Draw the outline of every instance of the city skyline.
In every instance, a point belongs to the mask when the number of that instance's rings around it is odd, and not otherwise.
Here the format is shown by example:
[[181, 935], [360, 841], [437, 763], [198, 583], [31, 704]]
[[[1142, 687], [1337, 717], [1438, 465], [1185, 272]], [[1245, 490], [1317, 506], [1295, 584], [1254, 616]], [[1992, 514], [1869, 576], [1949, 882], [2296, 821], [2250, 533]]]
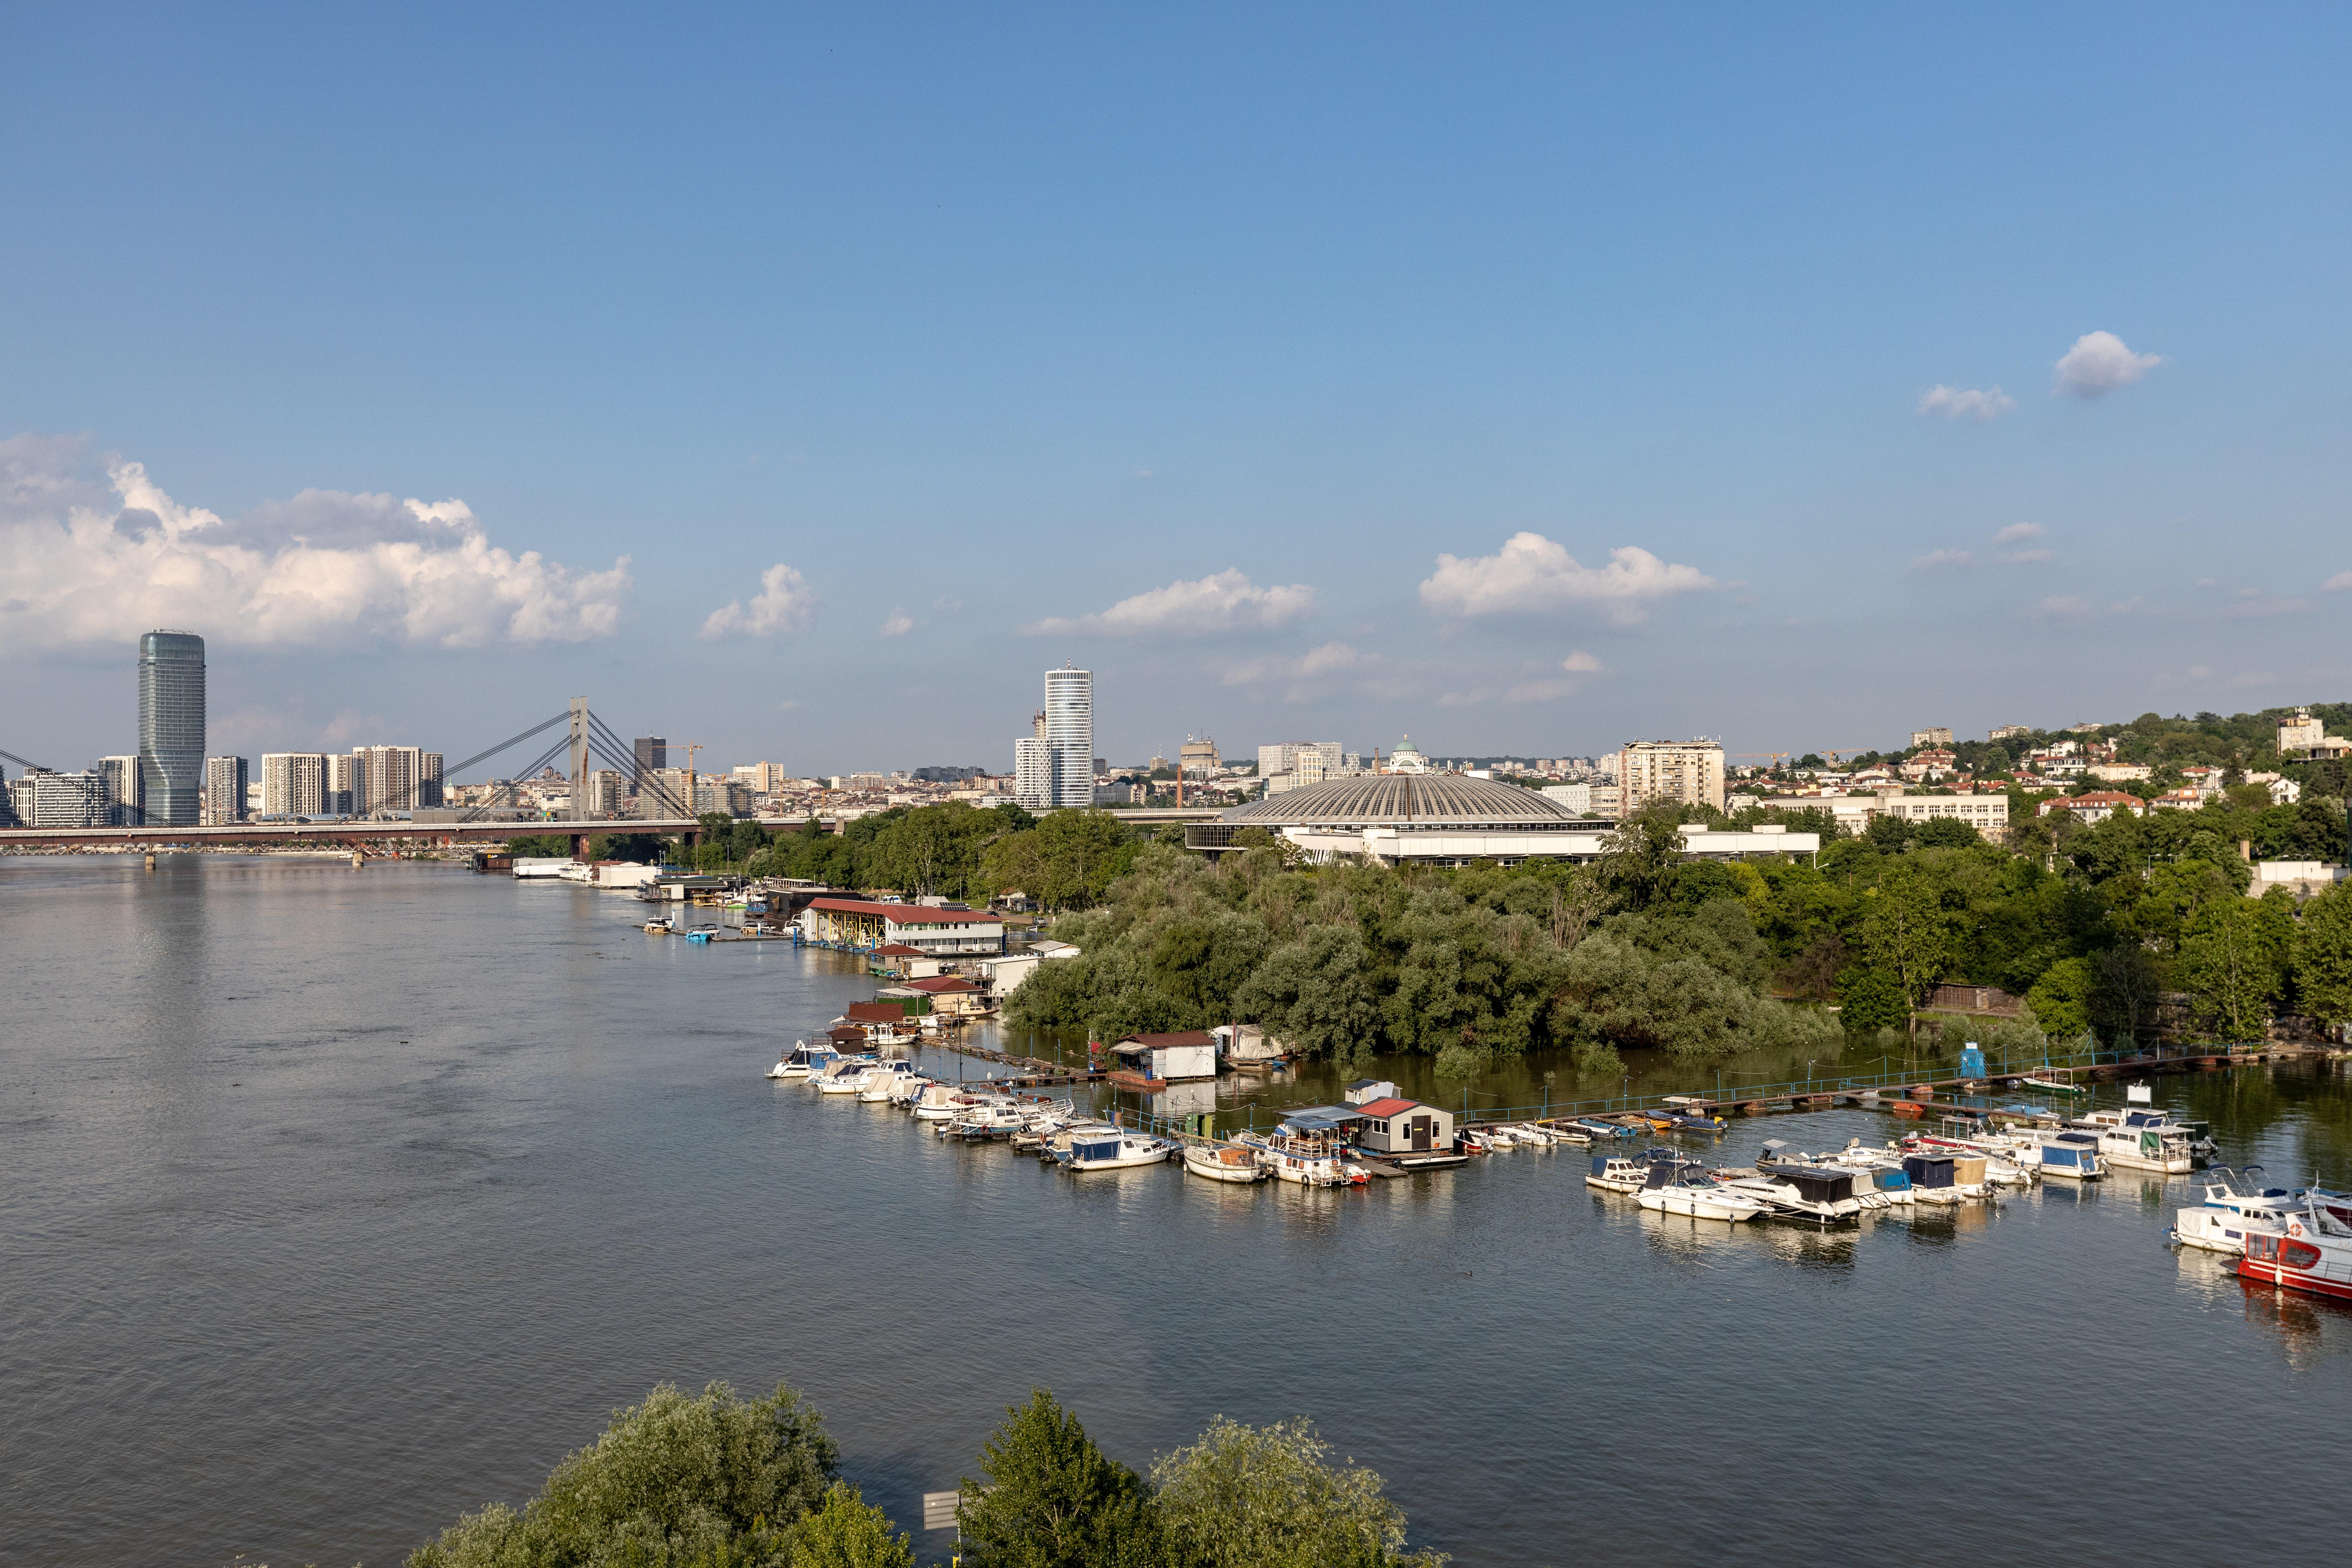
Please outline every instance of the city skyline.
[[[0, 257], [15, 373], [0, 389], [0, 654], [26, 673], [0, 747], [62, 762], [128, 751], [111, 719], [121, 642], [156, 626], [207, 637], [215, 752], [245, 754], [429, 734], [462, 753], [587, 690], [618, 725], [815, 771], [997, 760], [1034, 668], [1069, 661], [1096, 673], [1105, 754], [1140, 758], [1192, 734], [1414, 736], [1444, 754], [1600, 752], [1635, 736], [1720, 735], [1733, 752], [1895, 742], [1922, 722], [1962, 730], [2331, 700], [2352, 676], [2327, 628], [2352, 602], [2339, 377], [2352, 320], [2326, 260], [2345, 248], [2333, 162], [2352, 114], [2323, 68], [2352, 38], [2340, 12], [2287, 9], [2259, 29], [2188, 11], [2125, 37], [2095, 16], [1591, 18], [1499, 8], [1470, 35], [1361, 18], [1340, 51], [1308, 17], [1266, 22], [1247, 61], [1138, 19], [1084, 16], [1036, 36], [984, 15], [940, 18], [939, 51], [910, 58], [887, 18], [727, 23], [729, 47], [641, 63], [615, 38], [548, 36], [526, 17], [407, 20], [406, 46], [437, 61], [430, 133], [384, 138], [367, 105], [413, 92], [415, 73], [351, 18], [154, 17], [123, 36], [71, 11], [16, 18], [0, 122], [46, 153], [0, 174], [32, 245]], [[646, 74], [578, 123], [579, 86], [620, 68]], [[508, 118], [574, 126], [556, 145], [514, 135]], [[1007, 105], [1003, 80], [1052, 84]]]

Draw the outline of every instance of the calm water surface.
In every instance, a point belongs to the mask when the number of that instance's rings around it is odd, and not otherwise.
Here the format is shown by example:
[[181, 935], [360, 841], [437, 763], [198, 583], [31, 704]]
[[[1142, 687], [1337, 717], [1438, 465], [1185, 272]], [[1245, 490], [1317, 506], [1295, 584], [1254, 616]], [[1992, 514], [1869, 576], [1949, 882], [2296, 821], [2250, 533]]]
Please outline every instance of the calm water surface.
[[[699, 948], [643, 936], [632, 900], [428, 866], [193, 858], [0, 861], [0, 1561], [28, 1563], [391, 1563], [462, 1510], [529, 1495], [552, 1463], [656, 1381], [798, 1386], [824, 1409], [852, 1479], [902, 1521], [963, 1472], [1006, 1405], [1048, 1384], [1112, 1453], [1140, 1468], [1222, 1412], [1255, 1423], [1302, 1413], [1389, 1479], [1423, 1543], [1472, 1563], [2342, 1562], [2341, 1496], [2352, 1417], [2352, 1311], [2241, 1287], [2221, 1260], [2168, 1252], [2160, 1237], [2187, 1184], [2133, 1176], [1845, 1233], [1665, 1220], [1583, 1188], [1572, 1151], [1525, 1151], [1352, 1193], [1225, 1187], [1160, 1168], [1075, 1181], [999, 1147], [943, 1146], [902, 1114], [761, 1079], [776, 1051], [872, 990], [847, 960], [777, 946]], [[2158, 1081], [2158, 1096], [2215, 1118], [2227, 1158], [2352, 1182], [2352, 1099], [2339, 1068]], [[1841, 1112], [1739, 1124], [1719, 1147], [1743, 1161], [1767, 1135], [1811, 1147], [1889, 1133], [1886, 1119]]]

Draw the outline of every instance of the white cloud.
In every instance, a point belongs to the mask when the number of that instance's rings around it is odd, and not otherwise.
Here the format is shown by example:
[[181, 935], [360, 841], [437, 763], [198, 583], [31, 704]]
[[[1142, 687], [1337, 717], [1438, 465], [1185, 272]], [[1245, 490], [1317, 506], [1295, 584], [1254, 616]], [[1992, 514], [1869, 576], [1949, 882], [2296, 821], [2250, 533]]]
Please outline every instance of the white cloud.
[[1587, 603], [1600, 605], [1610, 618], [1624, 625], [1643, 619], [1645, 602], [1679, 593], [1715, 588], [1721, 584], [1689, 565], [1665, 563], [1646, 550], [1628, 545], [1612, 550], [1609, 565], [1593, 569], [1580, 564], [1562, 545], [1530, 531], [1514, 534], [1495, 556], [1465, 559], [1441, 553], [1435, 573], [1420, 585], [1420, 597], [1430, 608], [1465, 616], [1550, 611]]
[[699, 634], [706, 640], [737, 635], [766, 637], [794, 629], [806, 622], [815, 600], [803, 575], [789, 564], [776, 563], [761, 574], [761, 591], [751, 600], [748, 610], [740, 599], [710, 612]]
[[2161, 355], [2135, 353], [2115, 334], [2101, 330], [2082, 335], [2054, 366], [2054, 391], [2093, 398], [2137, 381], [2165, 362]]
[[1966, 568], [1974, 565], [1974, 556], [1969, 551], [1938, 549], [1915, 558], [1910, 563], [1913, 570], [1930, 570]]
[[491, 543], [466, 504], [312, 489], [233, 520], [175, 500], [136, 462], [107, 459], [101, 479], [81, 440], [23, 435], [0, 443], [0, 647], [13, 650], [125, 641], [158, 626], [184, 626], [224, 646], [311, 646], [377, 639], [453, 647], [583, 640], [612, 634], [631, 584], [627, 556], [604, 572], [575, 572], [528, 551], [518, 555]]
[[2324, 592], [2352, 591], [2352, 569], [2339, 573], [2329, 578], [2321, 585]]
[[1986, 390], [1959, 389], [1939, 384], [1922, 395], [1916, 411], [1923, 416], [1934, 415], [1955, 420], [1988, 422], [2016, 408], [2016, 400], [1997, 385]]
[[902, 637], [914, 628], [915, 623], [900, 607], [894, 607], [893, 613], [881, 624], [879, 630], [881, 636], [887, 637]]
[[1995, 544], [2008, 544], [2044, 537], [2047, 531], [2042, 524], [2026, 521], [2011, 524], [1998, 531], [1992, 538]]
[[1031, 636], [1076, 633], [1140, 637], [1188, 637], [1275, 628], [1307, 613], [1314, 605], [1315, 591], [1306, 584], [1258, 587], [1241, 571], [1232, 569], [1198, 580], [1182, 580], [1121, 600], [1106, 611], [1072, 618], [1048, 617], [1024, 629]]
[[1300, 661], [1298, 672], [1302, 677], [1312, 677], [1353, 668], [1363, 661], [1363, 658], [1356, 648], [1343, 641], [1332, 641], [1311, 650]]
[[1604, 668], [1597, 658], [1590, 653], [1580, 650], [1570, 653], [1561, 663], [1560, 668], [1566, 671], [1578, 674], [1601, 672]]

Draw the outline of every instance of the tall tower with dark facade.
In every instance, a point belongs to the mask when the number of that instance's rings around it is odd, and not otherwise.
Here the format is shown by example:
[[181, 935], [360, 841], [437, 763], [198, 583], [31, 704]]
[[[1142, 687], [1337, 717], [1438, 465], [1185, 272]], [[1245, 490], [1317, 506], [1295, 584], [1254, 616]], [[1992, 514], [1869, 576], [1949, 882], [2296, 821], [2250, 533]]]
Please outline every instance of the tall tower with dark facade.
[[145, 634], [139, 642], [138, 749], [144, 821], [150, 826], [196, 826], [199, 821], [199, 799], [205, 779], [206, 731], [205, 642], [199, 635], [161, 629]]

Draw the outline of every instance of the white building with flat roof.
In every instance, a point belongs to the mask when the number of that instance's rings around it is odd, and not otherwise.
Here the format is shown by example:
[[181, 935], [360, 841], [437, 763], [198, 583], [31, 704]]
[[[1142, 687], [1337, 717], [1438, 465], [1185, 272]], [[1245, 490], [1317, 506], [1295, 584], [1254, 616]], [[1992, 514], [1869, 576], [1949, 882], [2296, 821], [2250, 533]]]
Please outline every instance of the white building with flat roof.
[[1066, 666], [1045, 673], [1045, 732], [1052, 784], [1050, 807], [1090, 807], [1094, 802], [1094, 759], [1095, 731], [1091, 672]]
[[1630, 815], [1658, 800], [1706, 805], [1721, 812], [1726, 805], [1725, 752], [1718, 742], [1698, 739], [1685, 742], [1633, 742], [1622, 746], [1617, 759], [1622, 813]]
[[328, 759], [324, 753], [265, 753], [261, 759], [261, 816], [266, 818], [288, 818], [319, 816], [329, 813]]

